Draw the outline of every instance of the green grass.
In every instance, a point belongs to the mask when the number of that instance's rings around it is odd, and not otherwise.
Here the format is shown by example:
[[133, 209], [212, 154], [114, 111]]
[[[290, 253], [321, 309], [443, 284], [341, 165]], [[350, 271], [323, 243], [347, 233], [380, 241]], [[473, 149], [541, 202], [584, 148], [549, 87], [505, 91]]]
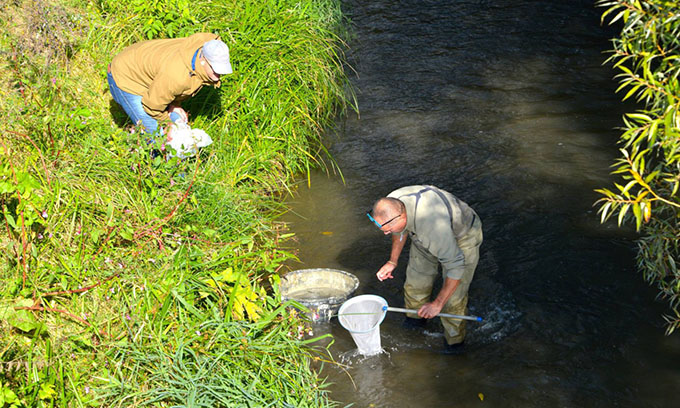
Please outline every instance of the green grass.
[[[6, 12], [0, 18], [0, 58], [0, 135], [0, 207], [2, 224], [0, 266], [0, 396], [0, 407], [159, 406], [332, 406], [322, 381], [310, 367], [310, 359], [324, 359], [309, 343], [305, 321], [280, 306], [276, 291], [277, 273], [293, 255], [279, 248], [290, 235], [274, 218], [285, 210], [280, 201], [300, 174], [318, 166], [334, 171], [333, 163], [320, 142], [320, 135], [352, 101], [342, 67], [344, 25], [338, 1], [211, 1], [163, 0], [156, 2], [99, 0], [91, 3], [79, 0], [0, 0]], [[225, 78], [219, 90], [205, 89], [185, 105], [193, 126], [206, 130], [215, 142], [196, 157], [182, 162], [148, 158], [151, 148], [139, 133], [131, 133], [122, 110], [109, 98], [105, 67], [116, 53], [138, 40], [188, 35], [200, 31], [216, 32], [229, 44], [235, 73]]]

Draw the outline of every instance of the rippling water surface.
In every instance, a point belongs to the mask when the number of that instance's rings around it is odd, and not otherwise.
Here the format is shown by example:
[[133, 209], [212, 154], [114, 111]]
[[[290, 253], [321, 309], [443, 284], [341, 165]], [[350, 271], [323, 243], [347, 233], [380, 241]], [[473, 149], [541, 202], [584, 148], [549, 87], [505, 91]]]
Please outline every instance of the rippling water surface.
[[303, 185], [289, 201], [293, 211], [284, 217], [298, 237], [301, 263], [296, 268], [339, 268], [356, 274], [361, 282], [357, 294], [371, 293], [383, 296], [391, 306], [403, 306], [402, 287], [407, 256], [403, 255], [395, 279], [380, 284], [374, 274], [388, 258], [390, 241], [375, 229], [364, 214], [375, 199], [405, 184], [433, 184], [447, 189], [471, 205], [483, 219], [485, 240], [470, 294], [470, 312], [485, 317], [484, 323], [470, 325], [465, 356], [439, 355], [443, 340], [438, 321], [432, 321], [424, 332], [414, 332], [401, 328], [402, 314], [389, 313], [380, 328], [384, 354], [372, 357], [355, 356], [355, 344], [336, 319], [315, 328], [317, 334], [332, 333], [336, 341], [329, 347], [335, 359], [347, 367], [325, 366], [321, 372], [329, 378], [333, 399], [359, 407], [648, 407], [680, 407], [680, 338], [663, 336], [665, 304], [653, 301], [657, 292], [644, 283], [634, 267], [633, 233], [600, 223], [593, 204], [597, 197], [593, 189], [610, 185], [609, 168], [617, 156], [617, 129], [626, 110], [615, 93], [612, 67], [602, 65], [615, 30], [600, 25], [600, 10], [587, 0], [443, 0], [359, 1], [347, 0], [342, 4], [356, 31], [348, 57], [356, 72], [351, 79], [357, 90], [360, 114], [352, 112], [338, 121], [338, 130], [327, 136], [327, 145], [343, 172], [344, 178], [314, 173], [310, 189]]

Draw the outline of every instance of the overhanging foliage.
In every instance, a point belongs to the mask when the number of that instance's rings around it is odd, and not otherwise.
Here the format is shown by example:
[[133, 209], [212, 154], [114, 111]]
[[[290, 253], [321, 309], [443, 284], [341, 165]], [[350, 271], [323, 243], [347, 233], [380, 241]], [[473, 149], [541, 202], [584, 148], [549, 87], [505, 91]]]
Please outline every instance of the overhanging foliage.
[[666, 316], [669, 334], [680, 326], [680, 274], [676, 263], [680, 254], [680, 230], [678, 226], [680, 200], [677, 194], [680, 182], [680, 2], [663, 0], [599, 0], [596, 5], [607, 8], [602, 17], [611, 24], [623, 23], [620, 37], [612, 40], [613, 48], [612, 54], [608, 59], [620, 73], [616, 76], [620, 80], [619, 92], [625, 92], [624, 100], [634, 97], [643, 108], [625, 115], [623, 131], [620, 140], [622, 157], [615, 162], [613, 173], [619, 175], [624, 182], [616, 183], [614, 188], [597, 190], [603, 197], [597, 202], [602, 222], [616, 216], [619, 225], [631, 222], [641, 234], [638, 255], [638, 265], [647, 281], [658, 286], [661, 297], [669, 301], [675, 316]]

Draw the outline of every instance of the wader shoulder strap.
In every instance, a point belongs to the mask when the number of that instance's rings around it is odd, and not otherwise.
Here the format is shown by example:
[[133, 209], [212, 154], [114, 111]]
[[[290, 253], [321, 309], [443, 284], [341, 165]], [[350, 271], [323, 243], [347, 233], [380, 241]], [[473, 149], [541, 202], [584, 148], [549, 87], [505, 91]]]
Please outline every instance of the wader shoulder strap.
[[423, 193], [428, 191], [432, 191], [436, 193], [444, 203], [447, 209], [450, 219], [450, 225], [453, 226], [453, 212], [450, 204], [443, 193], [437, 189], [431, 186], [426, 186], [426, 187], [414, 193], [410, 193], [399, 197], [399, 198], [409, 196], [416, 196], [416, 202], [414, 208], [414, 229], [416, 229], [416, 219], [415, 215], [417, 211], [417, 207], [420, 199]]
[[430, 189], [435, 192], [440, 198], [444, 203], [447, 209], [449, 216], [450, 220], [450, 224], [453, 229], [453, 212], [450, 204], [446, 197], [442, 192], [437, 189], [433, 188]]
[[[453, 231], [453, 224], [452, 209], [449, 201], [447, 200], [445, 195], [439, 190], [435, 188], [432, 188], [433, 191], [438, 194], [446, 206], [450, 217], [450, 223]], [[472, 221], [471, 222], [468, 229], [465, 232], [466, 234], [473, 225], [477, 216], [473, 211]], [[452, 196], [457, 205], [459, 201], [457, 197]], [[459, 237], [454, 230], [454, 236]]]

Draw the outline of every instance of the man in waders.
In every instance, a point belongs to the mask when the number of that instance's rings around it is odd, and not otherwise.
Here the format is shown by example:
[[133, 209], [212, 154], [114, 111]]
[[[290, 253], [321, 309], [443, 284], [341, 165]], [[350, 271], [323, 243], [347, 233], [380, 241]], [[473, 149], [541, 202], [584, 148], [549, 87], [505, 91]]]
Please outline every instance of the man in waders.
[[[452, 314], [465, 315], [467, 311], [468, 292], [479, 258], [479, 248], [483, 239], [481, 220], [472, 208], [448, 192], [433, 186], [416, 185], [401, 188], [378, 200], [367, 215], [385, 235], [392, 234], [392, 244], [390, 258], [380, 269], [376, 275], [380, 281], [390, 278], [398, 263], [399, 256], [406, 243], [405, 232], [411, 239], [411, 244], [404, 288], [405, 307], [418, 310], [417, 315], [407, 315], [406, 325], [422, 327], [428, 320], [442, 312]], [[445, 352], [461, 353], [465, 335], [465, 320], [441, 318], [445, 336]], [[442, 267], [443, 285], [435, 299], [431, 301], [433, 285], [437, 277], [439, 263]]]
[[134, 44], [126, 48], [114, 57], [108, 68], [108, 82], [112, 97], [124, 110], [135, 125], [141, 124], [147, 134], [157, 133], [159, 122], [179, 121], [188, 122], [188, 114], [180, 106], [181, 101], [194, 95], [205, 85], [219, 87], [221, 75], [232, 74], [228, 46], [214, 34], [208, 33], [197, 33], [185, 38], [149, 40]]

